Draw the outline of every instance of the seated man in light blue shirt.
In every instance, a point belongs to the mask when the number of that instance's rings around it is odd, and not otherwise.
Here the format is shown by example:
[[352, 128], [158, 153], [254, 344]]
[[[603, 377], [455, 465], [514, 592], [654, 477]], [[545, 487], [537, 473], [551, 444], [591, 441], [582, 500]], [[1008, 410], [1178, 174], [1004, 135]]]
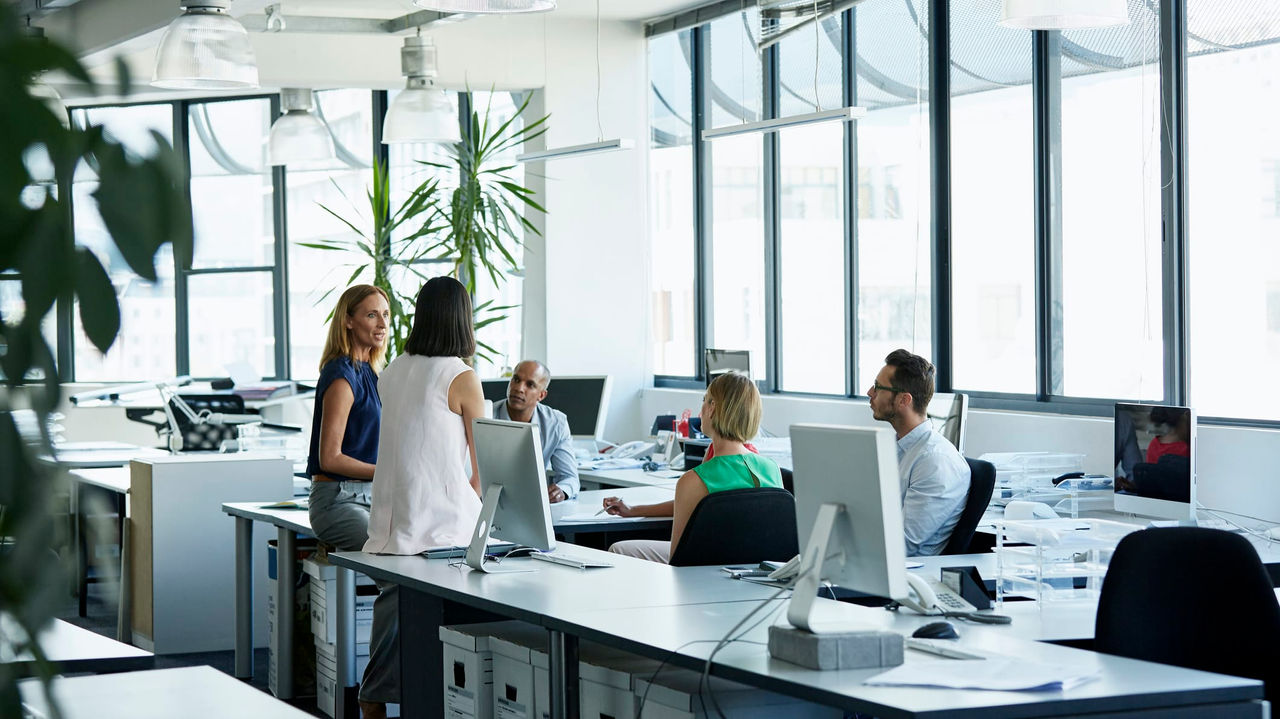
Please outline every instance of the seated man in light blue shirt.
[[546, 396], [551, 377], [545, 365], [535, 360], [524, 360], [516, 366], [509, 385], [507, 398], [494, 403], [493, 410], [495, 419], [534, 423], [539, 426], [544, 463], [552, 469], [552, 482], [548, 487], [548, 500], [554, 503], [575, 497], [579, 490], [580, 482], [566, 414], [540, 403]]
[[900, 348], [889, 354], [868, 393], [873, 416], [877, 420], [889, 422], [896, 432], [902, 497], [906, 550], [908, 556], [939, 555], [947, 543], [965, 506], [970, 484], [970, 469], [958, 450], [933, 428], [926, 411], [934, 392], [934, 368], [930, 361]]

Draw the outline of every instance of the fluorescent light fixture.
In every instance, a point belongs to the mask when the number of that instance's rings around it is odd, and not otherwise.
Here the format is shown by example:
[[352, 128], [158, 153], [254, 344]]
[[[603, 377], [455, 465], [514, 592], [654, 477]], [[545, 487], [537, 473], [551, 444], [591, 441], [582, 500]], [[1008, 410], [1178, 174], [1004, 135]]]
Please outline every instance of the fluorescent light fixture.
[[1002, 14], [999, 24], [1009, 28], [1029, 30], [1070, 30], [1108, 27], [1127, 24], [1129, 19], [1125, 0], [1003, 0]]
[[556, 9], [556, 0], [414, 0], [414, 5], [427, 9], [445, 13], [480, 14], [521, 13], [550, 11]]
[[517, 162], [529, 162], [567, 158], [613, 151], [630, 149], [635, 146], [632, 140], [619, 138], [584, 144], [521, 153], [516, 156]]
[[866, 116], [867, 112], [866, 108], [858, 106], [847, 106], [842, 108], [780, 118], [720, 127], [704, 130], [702, 134], [702, 140], [711, 140], [741, 134], [772, 132], [791, 127], [834, 121], [852, 121]]
[[156, 63], [151, 84], [157, 87], [173, 89], [230, 90], [257, 88], [259, 84], [254, 54], [245, 28], [226, 12], [226, 1], [185, 0], [181, 4], [182, 14], [173, 20], [165, 31], [157, 50]]
[[406, 88], [394, 98], [384, 120], [381, 142], [388, 144], [430, 142], [448, 144], [461, 142], [461, 135], [457, 109], [448, 93], [436, 86], [434, 78], [437, 74], [437, 51], [431, 39], [419, 35], [406, 37], [401, 52], [402, 73], [406, 78]]
[[274, 165], [284, 165], [327, 160], [335, 157], [335, 146], [329, 130], [322, 120], [311, 112], [314, 108], [313, 93], [310, 89], [287, 88], [281, 90], [281, 104], [284, 114], [275, 121], [270, 129], [268, 143], [268, 163]]

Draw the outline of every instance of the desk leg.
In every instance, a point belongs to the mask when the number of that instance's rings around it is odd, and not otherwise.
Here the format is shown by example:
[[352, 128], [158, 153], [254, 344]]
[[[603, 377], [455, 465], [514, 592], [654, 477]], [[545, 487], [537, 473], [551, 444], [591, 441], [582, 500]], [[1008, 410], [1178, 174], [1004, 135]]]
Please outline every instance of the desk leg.
[[549, 655], [550, 713], [551, 719], [578, 719], [580, 706], [578, 669], [579, 665], [578, 637], [549, 629]]
[[132, 542], [131, 520], [129, 516], [130, 506], [128, 494], [123, 494], [120, 503], [122, 520], [120, 524], [120, 569], [117, 626], [117, 641], [132, 644], [132, 603], [133, 599], [131, 546]]
[[251, 679], [253, 675], [253, 602], [253, 520], [241, 517], [235, 517], [235, 608], [234, 677], [241, 679]]
[[293, 646], [295, 599], [297, 584], [295, 565], [297, 550], [297, 536], [290, 528], [278, 527], [277, 580], [277, 605], [276, 644], [273, 648], [276, 653], [277, 679], [277, 698], [287, 700], [294, 698], [293, 664]]
[[77, 481], [72, 481], [68, 498], [72, 515], [73, 535], [73, 544], [76, 560], [77, 593], [78, 601], [78, 617], [87, 617], [87, 585], [88, 559], [86, 555], [85, 534], [82, 519], [81, 507], [83, 498], [82, 494], [83, 484]]
[[355, 706], [348, 706], [348, 698], [357, 682], [355, 675], [356, 658], [355, 653], [356, 642], [355, 621], [356, 583], [354, 570], [338, 566], [336, 584], [337, 596], [336, 609], [337, 613], [336, 622], [337, 635], [336, 662], [337, 689], [335, 702], [336, 708], [335, 719], [342, 719], [359, 715], [349, 712]]
[[443, 674], [444, 666], [442, 643], [439, 637], [439, 627], [443, 625], [495, 621], [509, 619], [453, 602], [402, 585], [399, 589], [399, 611], [401, 682], [400, 711], [402, 717], [426, 717], [441, 716], [444, 712]]

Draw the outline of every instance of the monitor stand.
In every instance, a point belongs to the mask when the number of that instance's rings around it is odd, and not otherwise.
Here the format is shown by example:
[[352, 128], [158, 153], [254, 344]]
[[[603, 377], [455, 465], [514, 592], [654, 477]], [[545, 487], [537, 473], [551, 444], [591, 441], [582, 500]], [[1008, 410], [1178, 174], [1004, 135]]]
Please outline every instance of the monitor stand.
[[526, 565], [514, 566], [510, 564], [500, 564], [494, 561], [486, 562], [485, 558], [493, 521], [503, 487], [497, 484], [487, 487], [480, 513], [464, 561], [466, 565], [474, 570], [486, 573], [510, 573], [535, 571], [536, 567]]

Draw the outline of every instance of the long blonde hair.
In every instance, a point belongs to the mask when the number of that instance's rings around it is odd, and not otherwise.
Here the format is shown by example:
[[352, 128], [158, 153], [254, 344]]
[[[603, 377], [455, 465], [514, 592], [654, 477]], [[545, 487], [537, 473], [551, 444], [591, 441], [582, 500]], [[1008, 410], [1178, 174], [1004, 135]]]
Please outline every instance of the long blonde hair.
[[[376, 286], [365, 284], [349, 287], [339, 298], [331, 319], [320, 364], [321, 369], [331, 361], [340, 357], [348, 357], [355, 361], [349, 332], [344, 322], [353, 315], [357, 306], [374, 293], [381, 295], [383, 299], [389, 301], [385, 292]], [[370, 353], [369, 364], [375, 373], [379, 373], [386, 363], [387, 342]]]

